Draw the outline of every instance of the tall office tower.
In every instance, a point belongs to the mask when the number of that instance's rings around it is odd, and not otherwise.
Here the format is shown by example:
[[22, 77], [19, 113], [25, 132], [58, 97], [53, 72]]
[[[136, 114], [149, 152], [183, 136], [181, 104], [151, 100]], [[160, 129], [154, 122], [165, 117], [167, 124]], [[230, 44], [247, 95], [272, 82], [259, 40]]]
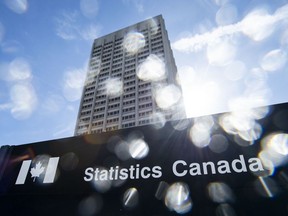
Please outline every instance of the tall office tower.
[[102, 37], [95, 39], [92, 48], [88, 71], [82, 95], [75, 132], [75, 135], [91, 133], [96, 133], [143, 125], [170, 120], [175, 112], [175, 105], [180, 103], [181, 91], [177, 86], [176, 81], [176, 76], [177, 70], [173, 56], [163, 18], [160, 15], [155, 17], [122, 29]]

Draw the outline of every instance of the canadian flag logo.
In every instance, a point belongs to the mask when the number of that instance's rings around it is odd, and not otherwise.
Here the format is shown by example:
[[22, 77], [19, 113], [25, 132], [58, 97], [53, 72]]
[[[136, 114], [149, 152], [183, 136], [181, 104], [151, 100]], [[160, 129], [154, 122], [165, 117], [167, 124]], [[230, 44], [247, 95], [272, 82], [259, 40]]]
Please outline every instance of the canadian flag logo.
[[43, 182], [44, 183], [53, 183], [55, 178], [56, 173], [59, 160], [59, 157], [52, 157], [50, 158], [49, 158], [47, 166], [45, 166], [39, 161], [30, 169], [30, 168], [32, 161], [33, 160], [24, 160], [22, 163], [17, 179], [15, 184], [18, 185], [24, 184], [26, 180], [28, 174], [30, 173], [30, 174], [34, 181], [42, 175], [44, 175]]

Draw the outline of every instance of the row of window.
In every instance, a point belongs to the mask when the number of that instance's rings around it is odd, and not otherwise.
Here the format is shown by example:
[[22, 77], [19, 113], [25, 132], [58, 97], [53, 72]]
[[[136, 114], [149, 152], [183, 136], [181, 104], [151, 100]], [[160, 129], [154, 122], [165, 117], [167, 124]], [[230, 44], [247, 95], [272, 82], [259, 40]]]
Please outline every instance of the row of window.
[[83, 111], [84, 109], [88, 109], [92, 107], [92, 104], [90, 104], [82, 106]]
[[145, 104], [139, 105], [139, 109], [149, 108], [152, 107], [152, 103], [149, 103]]
[[122, 116], [122, 120], [126, 120], [135, 119], [135, 114], [130, 114], [132, 115]]
[[109, 119], [107, 120], [107, 124], [110, 124], [119, 122], [119, 118], [112, 118], [114, 119]]
[[[135, 111], [135, 107], [131, 107], [123, 109], [123, 113], [125, 113]], [[118, 113], [119, 113], [119, 112], [118, 111]]]
[[135, 122], [131, 122], [123, 124], [122, 123], [122, 128], [127, 128], [135, 126]]
[[105, 110], [105, 107], [102, 107], [95, 109], [95, 112], [100, 112]]
[[100, 121], [92, 123], [93, 128], [95, 126], [102, 126], [103, 125], [103, 121]]
[[115, 110], [117, 111], [108, 112], [107, 116], [119, 115], [119, 110]]
[[140, 119], [142, 117], [146, 117], [151, 115], [152, 113], [152, 111], [147, 111], [145, 112], [140, 112], [139, 115]]

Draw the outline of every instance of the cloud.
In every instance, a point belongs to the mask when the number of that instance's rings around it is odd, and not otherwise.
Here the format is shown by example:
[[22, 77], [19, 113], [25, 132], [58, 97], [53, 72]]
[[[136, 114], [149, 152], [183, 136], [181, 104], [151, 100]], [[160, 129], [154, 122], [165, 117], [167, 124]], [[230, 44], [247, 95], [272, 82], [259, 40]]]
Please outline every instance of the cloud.
[[78, 39], [87, 40], [92, 40], [98, 37], [100, 31], [100, 27], [98, 25], [92, 24], [87, 24], [83, 25], [81, 20], [82, 20], [81, 14], [80, 14], [76, 11], [70, 12], [64, 11], [60, 16], [55, 19], [56, 23], [56, 34], [61, 38], [65, 40], [74, 40]]
[[86, 74], [86, 67], [82, 67], [84, 68], [76, 68], [65, 71], [63, 79], [63, 93], [65, 98], [69, 101], [75, 101], [79, 100], [81, 96], [84, 83]]
[[[12, 40], [8, 40], [10, 41], [4, 41], [1, 45], [2, 51], [5, 53], [15, 53], [19, 51], [22, 47], [20, 43], [18, 41]], [[0, 40], [1, 42], [1, 38]], [[1, 32], [1, 29], [0, 31]], [[1, 36], [1, 33], [0, 34]]]
[[81, 30], [80, 35], [84, 40], [93, 40], [99, 36], [100, 28], [99, 26], [92, 24], [91, 24], [87, 26]]
[[26, 0], [5, 0], [5, 3], [7, 7], [11, 10], [16, 13], [21, 14], [25, 13], [28, 9], [28, 1]]
[[218, 27], [211, 31], [203, 34], [197, 34], [193, 36], [181, 38], [172, 44], [172, 47], [176, 50], [184, 52], [195, 52], [202, 49], [208, 45], [217, 41], [221, 38], [239, 33], [241, 33], [247, 36], [251, 39], [256, 41], [260, 41], [270, 36], [274, 31], [278, 25], [288, 20], [288, 4], [287, 4], [277, 10], [273, 15], [269, 14], [266, 10], [262, 9], [257, 9], [251, 12], [247, 15], [240, 21], [234, 24], [227, 25]]

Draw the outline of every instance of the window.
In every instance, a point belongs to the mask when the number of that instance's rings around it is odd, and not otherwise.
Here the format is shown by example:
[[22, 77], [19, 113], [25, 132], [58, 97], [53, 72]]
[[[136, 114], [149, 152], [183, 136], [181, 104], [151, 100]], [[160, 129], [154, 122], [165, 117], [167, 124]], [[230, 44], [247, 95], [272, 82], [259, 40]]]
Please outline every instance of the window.
[[103, 125], [103, 121], [100, 121], [92, 123], [92, 125], [93, 127], [98, 126], [102, 126]]
[[139, 84], [139, 89], [148, 88], [146, 87], [151, 87], [151, 83], [145, 83], [140, 85]]
[[127, 86], [131, 85], [135, 85], [135, 80], [133, 81], [125, 82], [124, 85]]
[[120, 97], [115, 97], [117, 98], [109, 98], [109, 102], [113, 102], [120, 101]]
[[107, 116], [110, 116], [119, 115], [119, 110], [115, 110], [117, 111], [108, 112]]
[[126, 92], [134, 91], [135, 90], [135, 86], [132, 87], [124, 89], [125, 93]]
[[119, 118], [112, 118], [114, 119], [109, 119], [107, 120], [107, 124], [111, 124], [116, 123], [119, 121]]
[[135, 100], [128, 100], [130, 101], [125, 101], [124, 100], [123, 105], [128, 105], [136, 103], [135, 102]]
[[104, 114], [100, 114], [100, 115], [93, 116], [93, 120], [96, 119], [104, 118]]
[[139, 98], [138, 100], [139, 102], [152, 101], [152, 97], [151, 96], [147, 96], [145, 97]]
[[131, 114], [131, 115], [122, 116], [122, 120], [126, 120], [135, 119], [135, 114]]
[[106, 102], [106, 100], [102, 100], [102, 101], [97, 102], [96, 101], [95, 106], [99, 106], [105, 104]]
[[126, 128], [135, 126], [135, 122], [129, 122], [131, 123], [122, 124], [122, 128]]
[[139, 105], [139, 109], [143, 109], [152, 107], [152, 103], [149, 103], [145, 104]]
[[102, 129], [98, 129], [96, 130], [92, 130], [91, 133], [101, 133], [102, 131]]
[[151, 93], [151, 89], [149, 89], [145, 90], [139, 91], [139, 96], [142, 95], [148, 94]]
[[91, 114], [91, 110], [87, 111], [81, 112], [80, 116], [84, 116], [89, 115]]
[[149, 117], [150, 117], [150, 116], [152, 113], [152, 111], [147, 111], [145, 112], [140, 112], [139, 115], [140, 118]]
[[125, 99], [126, 98], [135, 97], [135, 93], [129, 93], [131, 94], [124, 95], [123, 98]]
[[107, 126], [106, 131], [111, 131], [119, 129], [118, 128], [118, 126], [111, 126], [113, 127], [108, 127]]
[[142, 125], [147, 124], [151, 121], [148, 119], [144, 119], [146, 120], [141, 120], [139, 121], [139, 125]]
[[123, 113], [125, 113], [135, 111], [135, 107], [133, 107], [135, 106], [123, 109]]
[[83, 111], [84, 109], [88, 109], [92, 107], [92, 104], [90, 104], [82, 106]]
[[105, 110], [105, 107], [102, 107], [95, 109], [95, 112], [100, 112]]
[[108, 107], [109, 111], [111, 109], [119, 108], [120, 106], [120, 104], [111, 104], [113, 105], [109, 105]]
[[106, 98], [106, 95], [98, 95], [100, 96], [96, 96], [96, 100]]

